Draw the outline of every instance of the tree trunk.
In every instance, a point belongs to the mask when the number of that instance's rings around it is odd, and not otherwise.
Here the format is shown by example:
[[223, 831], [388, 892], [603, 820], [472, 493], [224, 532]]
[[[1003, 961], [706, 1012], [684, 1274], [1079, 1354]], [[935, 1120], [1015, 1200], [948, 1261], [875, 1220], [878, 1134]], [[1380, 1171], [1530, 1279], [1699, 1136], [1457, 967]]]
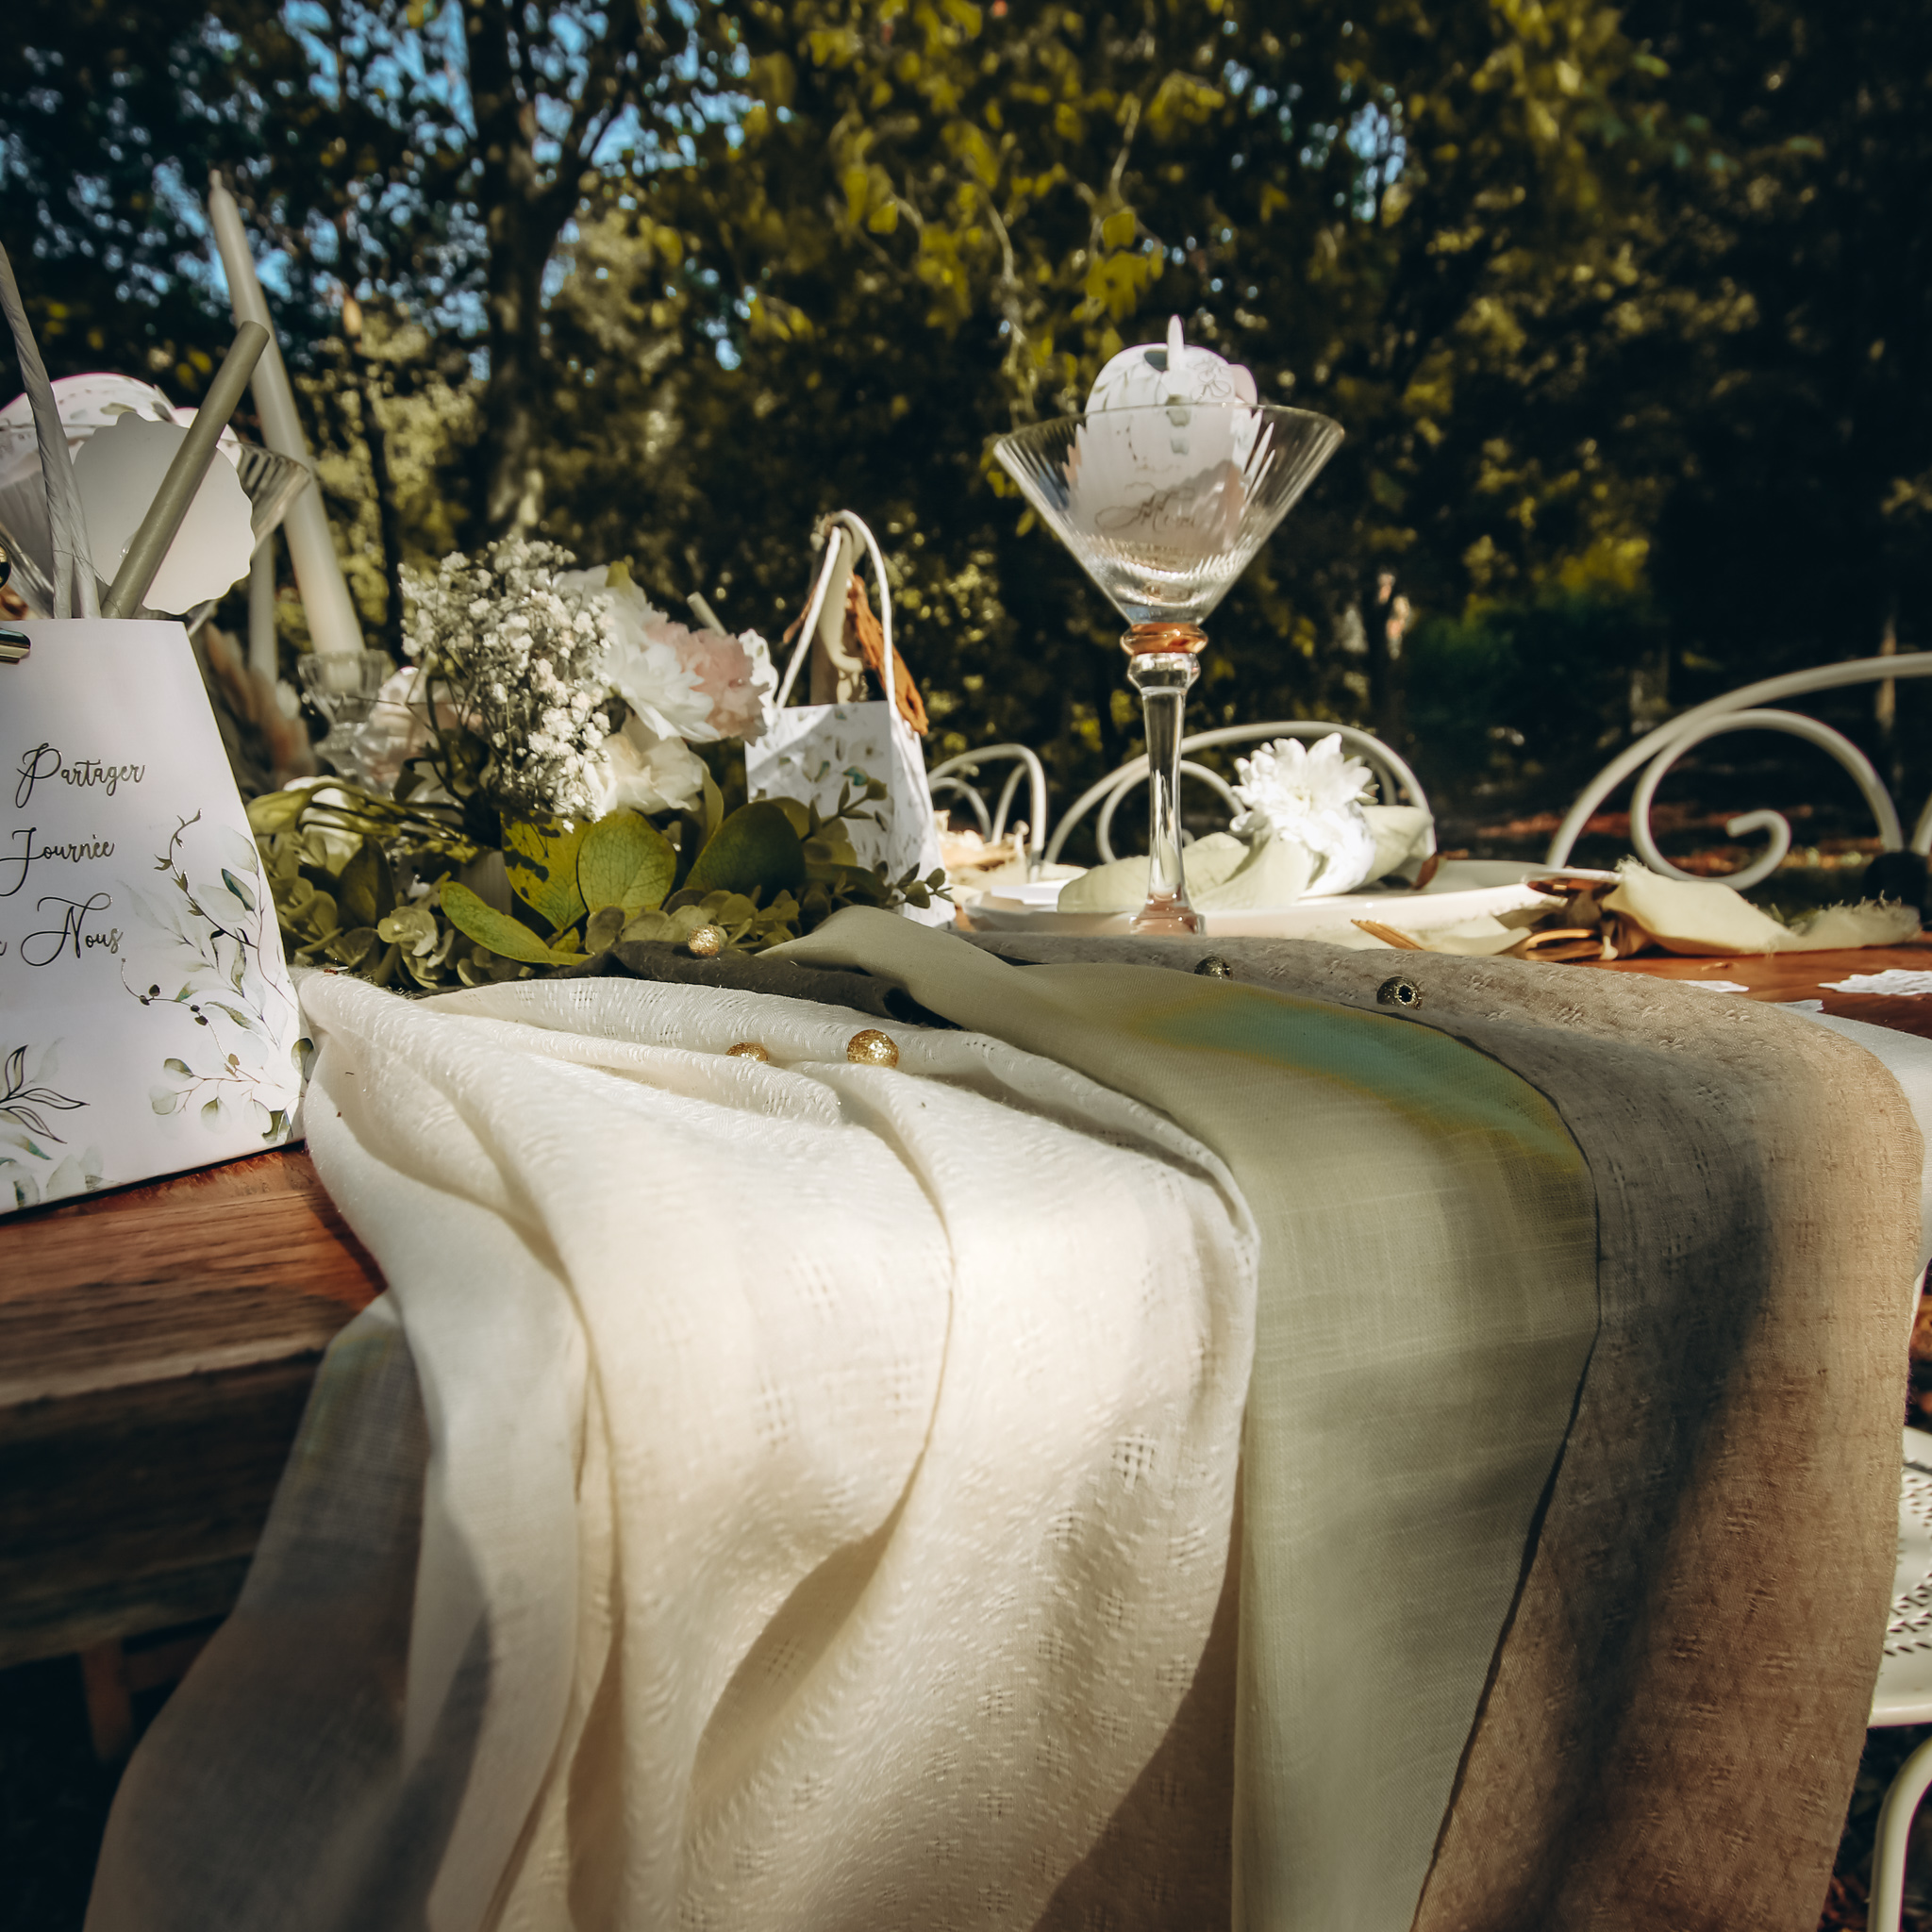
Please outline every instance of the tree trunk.
[[482, 407], [485, 452], [483, 517], [491, 535], [532, 527], [542, 515], [541, 477], [538, 460], [542, 428], [537, 400], [547, 391], [543, 371], [541, 289], [543, 272], [562, 224], [542, 233], [545, 225], [525, 219], [522, 210], [500, 206], [489, 211], [490, 247], [486, 289], [490, 367]]
[[377, 378], [369, 359], [361, 355], [358, 345], [351, 344], [351, 354], [355, 360], [362, 431], [369, 456], [372, 483], [375, 493], [386, 596], [382, 634], [385, 647], [395, 663], [403, 662], [405, 628], [402, 580], [403, 545], [400, 517], [388, 458], [386, 432], [377, 410]]
[[1380, 569], [1369, 577], [1362, 599], [1374, 734], [1394, 751], [1407, 757], [1406, 669], [1403, 659], [1403, 625], [1393, 622], [1398, 598], [1394, 577]]
[[481, 515], [491, 536], [534, 525], [542, 510], [537, 461], [542, 431], [539, 402], [547, 390], [542, 372], [542, 277], [562, 228], [576, 205], [576, 157], [565, 154], [556, 180], [545, 183], [535, 154], [536, 108], [519, 91], [511, 16], [503, 0], [474, 0], [463, 15], [481, 172], [479, 198], [489, 236], [484, 291], [489, 365], [482, 408]]

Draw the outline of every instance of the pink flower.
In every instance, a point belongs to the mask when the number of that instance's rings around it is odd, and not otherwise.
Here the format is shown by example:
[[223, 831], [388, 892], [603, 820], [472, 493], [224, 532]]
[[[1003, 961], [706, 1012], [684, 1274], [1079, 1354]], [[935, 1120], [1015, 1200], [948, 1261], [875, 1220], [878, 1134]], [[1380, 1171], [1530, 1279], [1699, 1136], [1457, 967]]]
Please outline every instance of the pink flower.
[[604, 601], [615, 625], [608, 669], [611, 687], [654, 735], [702, 743], [728, 736], [755, 740], [762, 733], [765, 698], [775, 684], [767, 645], [750, 630], [734, 639], [719, 632], [690, 629], [652, 605], [622, 566], [560, 574], [558, 588]]
[[721, 736], [754, 741], [761, 735], [764, 722], [764, 702], [774, 684], [768, 647], [756, 632], [747, 631], [735, 638], [710, 630], [692, 630], [668, 622], [663, 627], [687, 670], [694, 675], [698, 690], [710, 696], [710, 725]]

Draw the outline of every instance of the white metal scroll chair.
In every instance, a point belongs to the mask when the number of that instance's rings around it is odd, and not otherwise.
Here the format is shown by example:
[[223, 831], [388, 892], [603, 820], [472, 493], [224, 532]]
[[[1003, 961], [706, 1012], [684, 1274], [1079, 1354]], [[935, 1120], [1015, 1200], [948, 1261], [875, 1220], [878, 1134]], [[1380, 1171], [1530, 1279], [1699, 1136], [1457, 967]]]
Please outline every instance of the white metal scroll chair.
[[[1769, 730], [1795, 736], [1824, 750], [1850, 774], [1874, 814], [1886, 853], [1907, 849], [1897, 807], [1869, 758], [1841, 733], [1804, 714], [1763, 707], [1775, 701], [1844, 686], [1932, 676], [1932, 651], [1863, 658], [1759, 681], [1685, 712], [1629, 746], [1588, 785], [1561, 824], [1547, 852], [1548, 864], [1565, 864], [1589, 818], [1624, 780], [1641, 772], [1631, 801], [1631, 841], [1647, 866], [1667, 877], [1691, 877], [1659, 853], [1648, 821], [1657, 789], [1666, 774], [1692, 748], [1717, 735], [1744, 730]], [[1907, 1429], [1899, 1517], [1899, 1553], [1892, 1607], [1870, 1723], [1874, 1728], [1932, 1723], [1932, 1435]], [[1915, 1751], [1896, 1775], [1880, 1808], [1868, 1922], [1871, 1932], [1900, 1932], [1907, 1845], [1915, 1810], [1932, 1782], [1932, 1741]], [[1782, 814], [1759, 809], [1726, 821], [1733, 837], [1764, 830], [1767, 850], [1724, 881], [1741, 890], [1771, 875], [1791, 846], [1790, 826]], [[1932, 799], [1911, 831], [1908, 849], [1924, 857], [1932, 846]]]
[[[1225, 781], [1207, 767], [1185, 758], [1187, 753], [1215, 746], [1285, 738], [1317, 741], [1340, 734], [1345, 749], [1366, 760], [1376, 781], [1385, 804], [1408, 803], [1427, 809], [1427, 801], [1420, 781], [1403, 759], [1381, 741], [1359, 729], [1326, 721], [1291, 720], [1219, 727], [1183, 737], [1181, 773], [1208, 785], [1221, 796], [1231, 815], [1241, 808]], [[1045, 850], [1044, 862], [1056, 863], [1074, 827], [1096, 806], [1100, 808], [1094, 832], [1101, 860], [1115, 858], [1109, 837], [1114, 817], [1124, 798], [1148, 776], [1148, 759], [1143, 756], [1127, 762], [1086, 791], [1061, 819]]]
[[[1870, 1722], [1875, 1727], [1932, 1723], [1932, 1434], [1907, 1428], [1899, 1518], [1899, 1551], [1892, 1605]], [[1922, 1797], [1932, 1784], [1932, 1740], [1919, 1745], [1897, 1773], [1881, 1806], [1874, 1846], [1868, 1924], [1871, 1932], [1900, 1932], [1906, 1857], [1912, 1821]]]
[[[1745, 730], [1768, 730], [1795, 736], [1826, 751], [1851, 774], [1874, 813], [1885, 852], [1907, 847], [1896, 807], [1870, 759], [1841, 733], [1799, 712], [1763, 708], [1768, 702], [1846, 686], [1932, 676], [1932, 651], [1857, 659], [1757, 682], [1686, 711], [1633, 743], [1602, 770], [1578, 797], [1556, 833], [1545, 858], [1551, 866], [1565, 865], [1590, 817], [1629, 775], [1641, 770], [1631, 802], [1631, 839], [1638, 854], [1654, 872], [1678, 879], [1692, 877], [1661, 856], [1648, 820], [1657, 788], [1670, 769], [1692, 748], [1718, 735]], [[1771, 875], [1791, 847], [1789, 821], [1775, 811], [1757, 810], [1732, 818], [1725, 828], [1735, 837], [1764, 830], [1770, 840], [1764, 854], [1724, 881], [1741, 890]], [[1908, 849], [1923, 856], [1932, 847], [1932, 800], [1928, 800], [1912, 831]]]
[[[1025, 828], [1029, 875], [1037, 875], [1042, 861], [1049, 819], [1047, 781], [1042, 762], [1035, 752], [1023, 744], [1008, 742], [982, 748], [946, 759], [928, 772], [928, 783], [936, 802], [944, 794], [961, 798], [976, 818], [981, 835], [989, 844], [998, 843], [1005, 832], [1010, 808], [1022, 776], [1029, 780], [1030, 816]], [[994, 808], [991, 812], [976, 781], [983, 764], [1010, 762], [1010, 767]]]

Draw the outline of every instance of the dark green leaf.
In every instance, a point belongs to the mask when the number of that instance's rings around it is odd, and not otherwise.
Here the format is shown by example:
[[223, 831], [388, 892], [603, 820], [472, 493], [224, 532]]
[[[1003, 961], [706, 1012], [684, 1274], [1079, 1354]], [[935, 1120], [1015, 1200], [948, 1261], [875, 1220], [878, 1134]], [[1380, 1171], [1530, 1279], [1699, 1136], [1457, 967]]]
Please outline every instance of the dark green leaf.
[[340, 874], [337, 889], [337, 904], [341, 923], [353, 927], [372, 927], [393, 908], [396, 896], [393, 873], [378, 842], [366, 839]]
[[799, 888], [806, 880], [806, 864], [802, 845], [786, 812], [773, 801], [753, 801], [726, 817], [699, 855], [687, 880], [687, 888], [701, 893], [719, 890], [748, 892], [761, 889], [768, 893]]
[[621, 935], [630, 916], [624, 908], [616, 905], [606, 905], [591, 915], [586, 927], [584, 951], [588, 956], [608, 950]]

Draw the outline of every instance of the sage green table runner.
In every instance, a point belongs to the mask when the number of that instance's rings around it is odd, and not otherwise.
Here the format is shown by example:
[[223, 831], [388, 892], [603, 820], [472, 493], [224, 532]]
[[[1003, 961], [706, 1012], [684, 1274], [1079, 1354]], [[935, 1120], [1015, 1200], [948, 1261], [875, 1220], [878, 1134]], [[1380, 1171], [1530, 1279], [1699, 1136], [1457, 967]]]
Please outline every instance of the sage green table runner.
[[[1229, 1162], [1262, 1229], [1263, 1259], [1248, 1439], [1235, 1781], [1235, 1924], [1288, 1932], [1812, 1925], [1856, 1767], [1889, 1595], [1904, 1337], [1916, 1234], [1920, 1137], [1894, 1081], [1868, 1056], [1790, 1016], [1698, 991], [1531, 965], [1355, 954], [1314, 945], [1224, 941], [1234, 983], [1148, 970], [1194, 965], [1206, 942], [995, 941], [1005, 961], [876, 915], [845, 914], [784, 953], [799, 965], [859, 967], [956, 1024], [988, 1030], [1161, 1107]], [[1166, 1857], [1120, 1842], [1075, 1878], [1121, 1926], [1207, 1924], [1212, 1874], [1189, 1870], [1174, 1815], [1207, 1796], [1172, 1790], [1141, 1814]], [[1424, 993], [1414, 1016], [1376, 1008], [1375, 989], [1396, 964]]]

